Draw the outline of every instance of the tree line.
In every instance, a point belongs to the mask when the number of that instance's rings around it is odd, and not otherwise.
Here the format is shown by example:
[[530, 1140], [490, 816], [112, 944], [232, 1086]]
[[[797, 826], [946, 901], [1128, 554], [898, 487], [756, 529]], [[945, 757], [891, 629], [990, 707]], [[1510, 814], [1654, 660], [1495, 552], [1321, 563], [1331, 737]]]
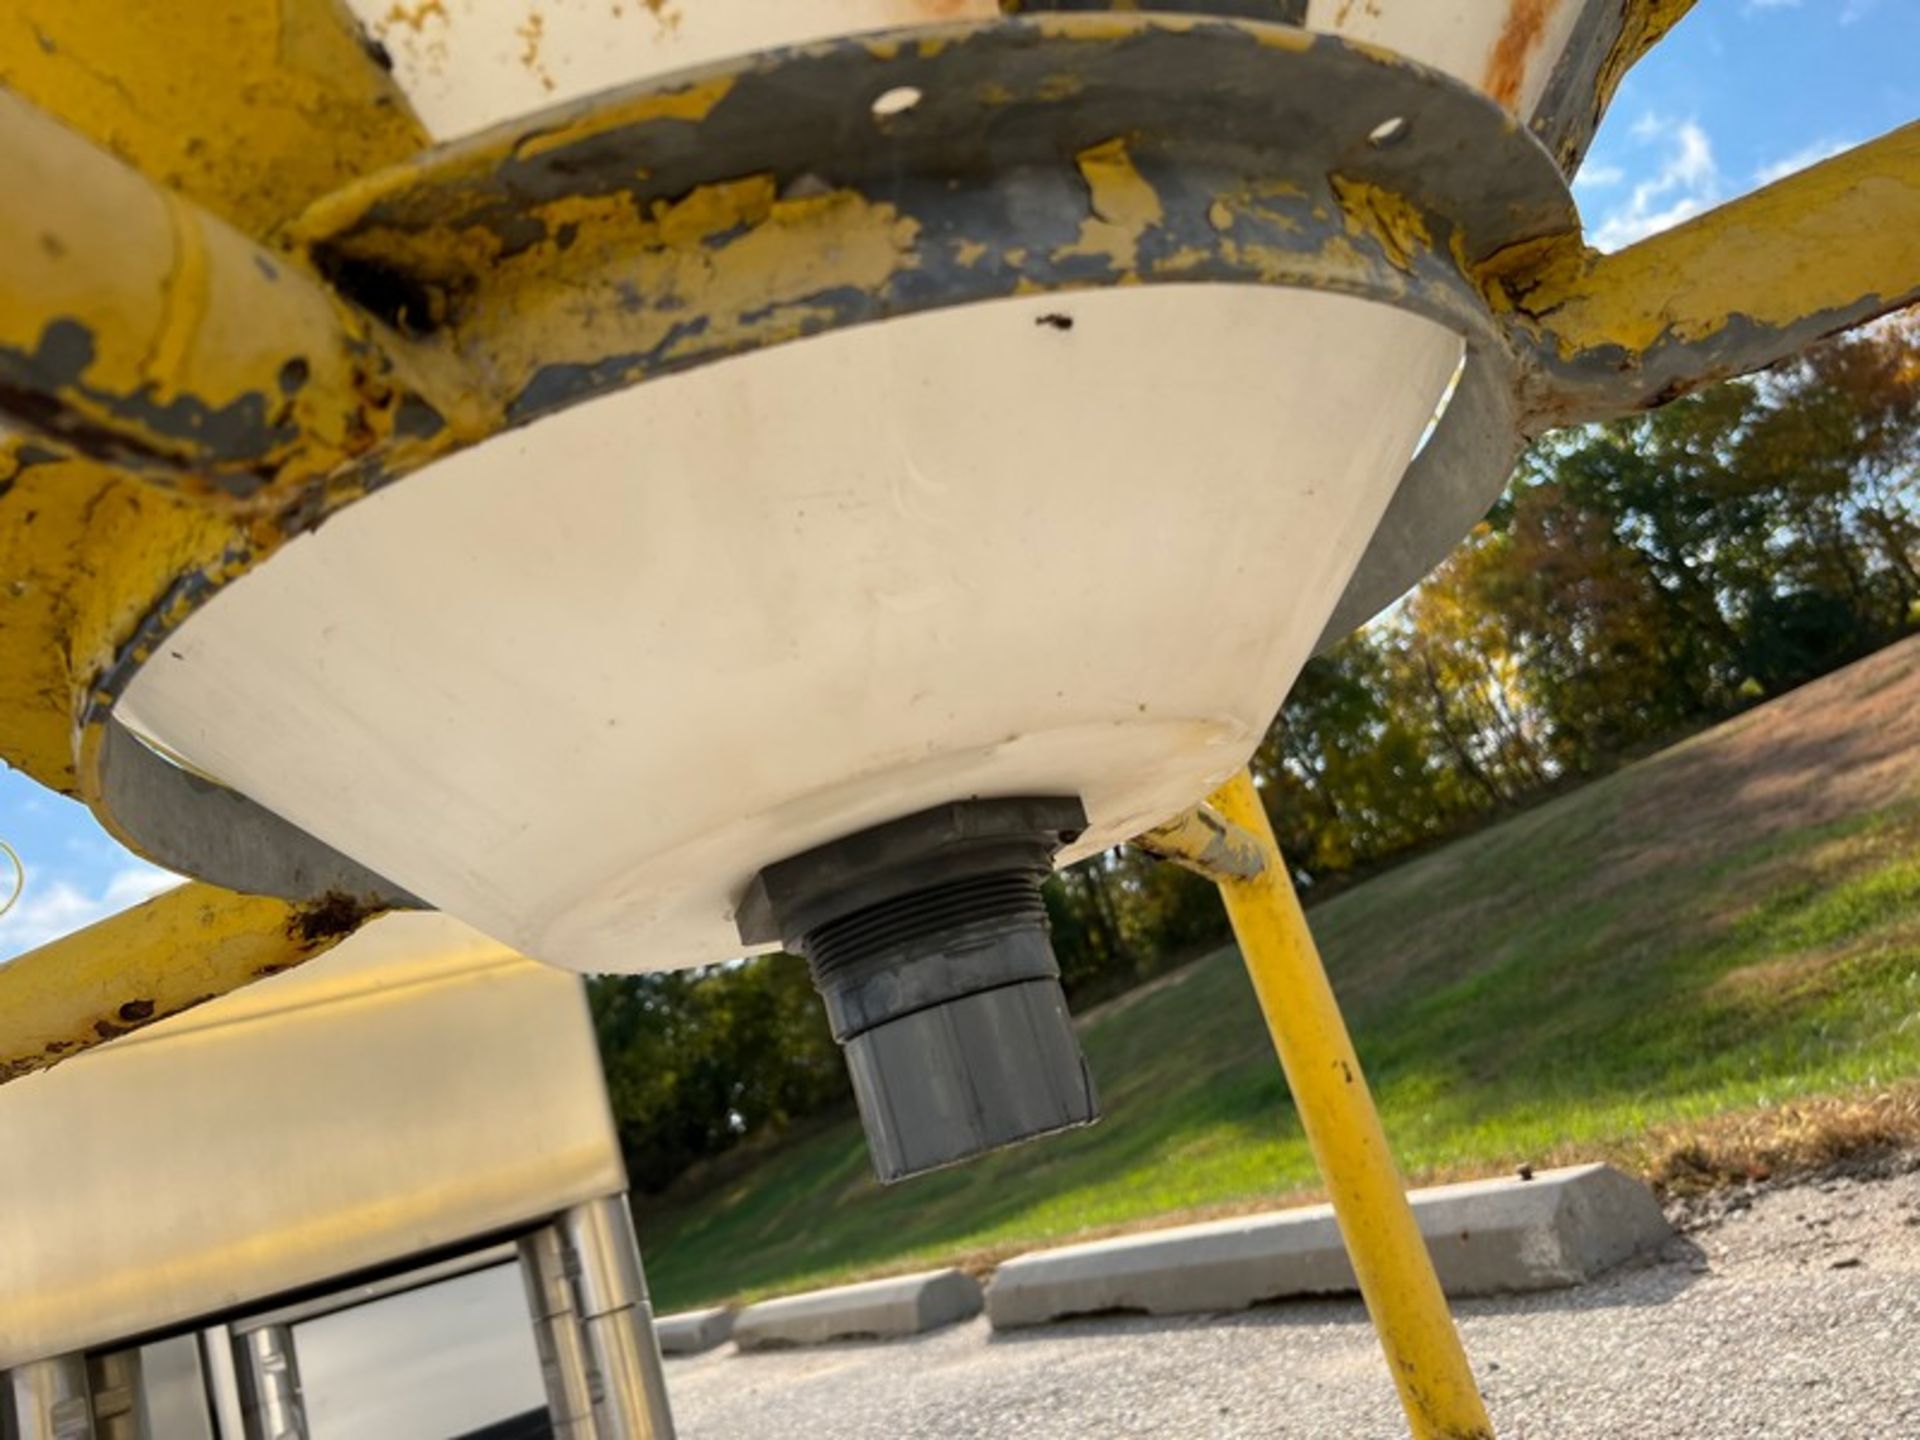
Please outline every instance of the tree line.
[[[1252, 763], [1277, 832], [1308, 899], [1791, 688], [1920, 628], [1920, 327], [1911, 315], [1824, 345], [1760, 377], [1727, 383], [1649, 414], [1551, 437], [1528, 454], [1496, 509], [1425, 582], [1379, 620], [1308, 663]], [[801, 961], [780, 955], [687, 972], [596, 978], [589, 987], [614, 1106], [635, 1189], [655, 1193], [733, 1149], [851, 1106], [842, 1064]], [[1056, 874], [1045, 894], [1066, 988], [1077, 1009], [1119, 992], [1222, 942], [1227, 927], [1209, 884], [1123, 847]]]

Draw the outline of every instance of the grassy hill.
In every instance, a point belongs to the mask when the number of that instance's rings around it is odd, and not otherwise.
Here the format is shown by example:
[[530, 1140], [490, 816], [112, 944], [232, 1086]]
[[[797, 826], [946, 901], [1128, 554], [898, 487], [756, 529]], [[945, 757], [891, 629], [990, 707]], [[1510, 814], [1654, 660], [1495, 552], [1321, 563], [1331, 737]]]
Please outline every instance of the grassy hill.
[[[1500, 1170], [1517, 1162], [1600, 1154], [1645, 1161], [1656, 1138], [1668, 1151], [1717, 1117], [1832, 1093], [1873, 1093], [1920, 1076], [1920, 641], [1909, 641], [1597, 782], [1376, 878], [1309, 912], [1398, 1154], [1414, 1178]], [[859, 1126], [850, 1120], [771, 1152], [754, 1170], [681, 1210], [642, 1217], [642, 1238], [657, 1299], [666, 1309], [961, 1257], [976, 1260], [1078, 1235], [1273, 1202], [1312, 1189], [1316, 1176], [1236, 953], [1227, 949], [1090, 1013], [1081, 1028], [1107, 1114], [1102, 1124], [883, 1190], [871, 1181]]]

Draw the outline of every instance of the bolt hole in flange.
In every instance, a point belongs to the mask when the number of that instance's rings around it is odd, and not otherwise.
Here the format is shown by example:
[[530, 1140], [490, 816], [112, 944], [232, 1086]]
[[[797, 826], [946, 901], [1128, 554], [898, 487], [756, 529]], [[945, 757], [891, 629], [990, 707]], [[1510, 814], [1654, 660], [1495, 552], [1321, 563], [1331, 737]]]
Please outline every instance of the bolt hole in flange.
[[1379, 123], [1368, 133], [1368, 144], [1377, 149], [1385, 149], [1396, 145], [1403, 141], [1410, 132], [1411, 126], [1410, 122], [1405, 116], [1393, 116]]
[[884, 91], [872, 101], [870, 109], [875, 120], [882, 123], [907, 113], [917, 106], [923, 98], [923, 92], [915, 86], [899, 86]]

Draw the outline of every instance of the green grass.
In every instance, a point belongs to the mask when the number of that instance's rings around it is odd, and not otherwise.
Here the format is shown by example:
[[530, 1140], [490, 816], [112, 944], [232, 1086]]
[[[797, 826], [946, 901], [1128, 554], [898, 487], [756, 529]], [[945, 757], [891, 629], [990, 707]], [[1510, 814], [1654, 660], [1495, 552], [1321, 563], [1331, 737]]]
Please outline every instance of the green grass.
[[[1848, 812], [1801, 825], [1750, 784], [1752, 754], [1728, 755], [1752, 716], [1395, 870], [1314, 909], [1311, 916], [1399, 1157], [1412, 1175], [1456, 1174], [1573, 1153], [1598, 1153], [1650, 1128], [1920, 1075], [1920, 814], [1907, 774]], [[642, 1238], [657, 1299], [669, 1309], [1061, 1239], [1085, 1232], [1300, 1192], [1316, 1175], [1236, 953], [1226, 950], [1094, 1016], [1082, 1036], [1107, 1112], [1101, 1125], [882, 1190], [869, 1179], [863, 1140], [852, 1120], [773, 1152], [749, 1174], [677, 1211], [642, 1217]], [[1799, 753], [1792, 761], [1819, 794], [1821, 774]], [[1846, 766], [1845, 745], [1818, 763]]]

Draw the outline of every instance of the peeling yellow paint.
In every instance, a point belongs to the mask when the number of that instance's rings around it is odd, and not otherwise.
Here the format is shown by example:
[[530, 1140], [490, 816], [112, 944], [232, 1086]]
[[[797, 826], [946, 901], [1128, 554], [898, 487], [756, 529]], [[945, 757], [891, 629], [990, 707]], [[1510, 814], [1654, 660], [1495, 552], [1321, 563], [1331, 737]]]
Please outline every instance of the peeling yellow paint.
[[199, 0], [183, 5], [129, 4], [124, 0], [18, 0], [0, 8], [0, 83], [140, 169], [256, 237], [267, 237], [319, 195], [427, 146], [428, 136], [393, 80], [366, 52], [347, 8], [330, 0]]
[[1148, 29], [1168, 33], [1188, 33], [1199, 23], [1195, 17], [1167, 13], [1130, 16], [1121, 11], [1107, 10], [1096, 12], [1042, 12], [1034, 16], [1031, 22], [1040, 34], [1098, 41], [1105, 40], [1118, 41], [1132, 39]]
[[[415, 463], [479, 429], [463, 386], [448, 387], [442, 435], [402, 440], [396, 429], [401, 403], [418, 392], [363, 317], [347, 310], [308, 276], [9, 94], [0, 91], [0, 188], [37, 197], [36, 205], [0, 207], [0, 347], [29, 355], [58, 333], [77, 372], [48, 381], [69, 421], [92, 426], [84, 455], [64, 441], [8, 435], [0, 461], [0, 755], [55, 789], [87, 796], [82, 715], [98, 698], [99, 679], [180, 575], [197, 575], [216, 586], [281, 543], [282, 510], [311, 483], [326, 481], [372, 447], [395, 444], [394, 465]], [[209, 450], [226, 411], [242, 416], [232, 451]], [[123, 456], [180, 468], [142, 479], [119, 468]]]
[[1178, 249], [1160, 261], [1158, 267], [1161, 271], [1178, 274], [1203, 267], [1213, 259], [1212, 252], [1196, 246], [1186, 246]]
[[1303, 53], [1311, 49], [1317, 40], [1311, 31], [1296, 27], [1268, 24], [1247, 27], [1259, 45], [1264, 48], [1296, 53]]
[[1889, 306], [1920, 289], [1920, 137], [1919, 121], [1618, 252], [1606, 255], [1576, 249], [1496, 257], [1488, 272], [1519, 307], [1550, 331], [1563, 358], [1600, 347], [1618, 347], [1639, 354], [1663, 339], [1696, 344], [1739, 320], [1776, 328], [1849, 305], [1864, 295], [1880, 295]]
[[1379, 64], [1399, 69], [1415, 69], [1415, 63], [1404, 53], [1362, 38], [1351, 36], [1343, 36], [1342, 41], [1345, 47]]
[[[352, 228], [360, 217], [390, 197], [408, 191], [430, 174], [442, 183], [485, 176], [503, 159], [498, 146], [484, 139], [468, 145], [457, 145], [355, 178], [310, 206], [291, 229], [294, 242], [307, 245], [316, 236], [333, 235]], [[511, 149], [514, 159], [530, 160], [621, 129], [667, 120], [696, 124], [707, 119], [735, 87], [736, 76], [722, 74], [681, 86], [623, 98], [613, 103], [589, 103], [573, 108], [572, 117], [522, 136]]]
[[[60, 378], [61, 404], [112, 442], [93, 443], [87, 452], [113, 459], [136, 454], [181, 467], [172, 483], [224, 507], [274, 509], [293, 489], [393, 434], [398, 407], [413, 387], [387, 368], [392, 356], [367, 323], [310, 279], [4, 91], [0, 91], [0, 190], [37, 197], [35, 205], [0, 207], [0, 346], [21, 355], [34, 355], [50, 336], [61, 335], [78, 373]], [[201, 415], [169, 418], [175, 399], [201, 407]], [[442, 399], [456, 419], [463, 405], [457, 385]]]
[[1432, 249], [1433, 241], [1422, 213], [1403, 196], [1369, 182], [1336, 174], [1329, 179], [1343, 210], [1348, 234], [1377, 241], [1392, 264], [1403, 271], [1410, 268], [1416, 256]]
[[720, 75], [675, 89], [655, 92], [625, 105], [605, 107], [572, 124], [527, 139], [516, 152], [522, 158], [531, 158], [614, 130], [658, 120], [676, 120], [691, 123], [703, 122], [734, 88], [735, 76]]
[[[640, 215], [625, 195], [556, 202], [539, 212], [551, 230], [565, 222], [574, 234], [564, 253], [553, 241], [492, 263], [486, 291], [442, 341], [480, 373], [526, 378], [548, 365], [599, 357], [610, 347], [656, 355], [656, 363], [668, 362], [685, 314], [699, 313], [707, 324], [683, 343], [705, 350], [774, 342], [817, 329], [833, 317], [806, 297], [839, 289], [877, 290], [913, 259], [918, 223], [846, 189], [783, 199], [773, 176], [761, 174], [697, 188], [679, 199], [655, 201]], [[458, 243], [442, 233], [385, 236], [376, 232], [356, 237], [362, 253], [412, 255], [416, 246]]]
[[1589, 253], [1578, 235], [1555, 234], [1509, 246], [1475, 266], [1465, 251], [1464, 235], [1457, 231], [1452, 235], [1450, 248], [1455, 262], [1463, 272], [1475, 276], [1493, 314], [1505, 316], [1532, 305], [1534, 291], [1544, 289], [1564, 292], [1566, 286], [1576, 282], [1589, 263]]
[[1089, 190], [1091, 214], [1082, 221], [1077, 242], [1056, 252], [1055, 258], [1085, 255], [1107, 256], [1115, 270], [1124, 273], [1134, 269], [1141, 232], [1163, 221], [1164, 211], [1157, 193], [1135, 168], [1125, 138], [1116, 138], [1085, 150], [1076, 155], [1076, 165]]
[[1226, 821], [1212, 806], [1202, 803], [1135, 837], [1128, 844], [1155, 858], [1178, 865], [1217, 883], [1249, 880], [1259, 876], [1267, 863], [1257, 836]]
[[[1333, 235], [1312, 251], [1289, 248], [1254, 240], [1241, 240], [1228, 233], [1220, 243], [1220, 253], [1229, 265], [1257, 277], [1260, 283], [1296, 287], [1351, 291], [1354, 276], [1378, 270], [1376, 264], [1343, 235]], [[1390, 271], [1385, 276], [1373, 274], [1371, 283], [1385, 292], [1375, 291], [1376, 299], [1404, 295], [1408, 285], [1398, 272]]]
[[0, 1083], [53, 1065], [87, 1049], [301, 963], [333, 947], [370, 917], [338, 902], [297, 905], [190, 882], [0, 966]]
[[1278, 181], [1254, 181], [1214, 200], [1208, 208], [1208, 224], [1217, 232], [1229, 232], [1242, 218], [1258, 225], [1298, 233], [1302, 228], [1302, 221], [1288, 211], [1288, 206], [1273, 202], [1306, 202], [1305, 192], [1295, 185]]
[[0, 758], [58, 792], [76, 794], [75, 749], [76, 716], [87, 701], [91, 680], [176, 574], [214, 561], [237, 535], [227, 518], [85, 460], [59, 459], [26, 465], [27, 443], [16, 435], [0, 452]]

